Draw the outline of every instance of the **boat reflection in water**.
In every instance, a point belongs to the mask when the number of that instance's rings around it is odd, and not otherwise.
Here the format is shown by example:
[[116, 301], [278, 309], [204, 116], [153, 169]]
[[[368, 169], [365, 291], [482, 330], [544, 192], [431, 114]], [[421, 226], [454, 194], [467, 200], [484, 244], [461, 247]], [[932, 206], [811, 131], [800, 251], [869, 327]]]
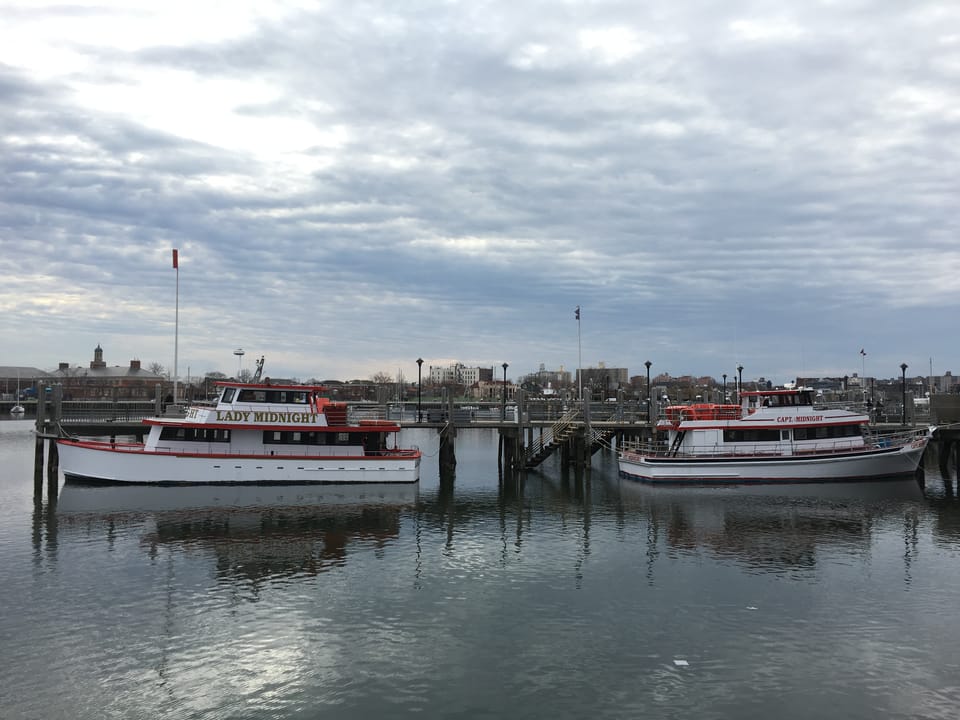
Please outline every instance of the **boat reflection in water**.
[[345, 563], [349, 546], [382, 547], [398, 539], [403, 510], [415, 507], [418, 495], [417, 486], [405, 484], [156, 487], [152, 486], [89, 486], [66, 483], [62, 489], [57, 508], [62, 530], [65, 524], [92, 534], [102, 527], [109, 534], [121, 526], [131, 526], [141, 531], [140, 544], [152, 558], [162, 549], [209, 552], [215, 559], [218, 576], [229, 579], [257, 581], [282, 576], [319, 573]]
[[639, 484], [627, 479], [620, 484], [623, 501], [628, 508], [633, 505], [650, 519], [652, 540], [658, 538], [670, 549], [686, 552], [706, 551], [719, 558], [728, 558], [754, 569], [776, 572], [803, 570], [815, 567], [819, 552], [860, 553], [869, 549], [879, 523], [907, 522], [913, 528], [923, 505], [923, 490], [913, 478], [909, 480], [776, 486], [704, 487], [664, 487]]

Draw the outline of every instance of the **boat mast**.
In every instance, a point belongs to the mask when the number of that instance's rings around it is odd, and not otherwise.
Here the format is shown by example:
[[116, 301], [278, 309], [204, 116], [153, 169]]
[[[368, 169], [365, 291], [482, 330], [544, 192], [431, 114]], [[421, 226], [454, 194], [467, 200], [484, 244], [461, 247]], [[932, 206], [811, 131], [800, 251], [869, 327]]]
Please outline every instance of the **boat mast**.
[[175, 313], [175, 347], [173, 373], [174, 378], [173, 399], [173, 403], [176, 405], [178, 401], [178, 334], [179, 312], [179, 279], [178, 256], [178, 251], [175, 247], [172, 252], [172, 259], [173, 267], [176, 272]]

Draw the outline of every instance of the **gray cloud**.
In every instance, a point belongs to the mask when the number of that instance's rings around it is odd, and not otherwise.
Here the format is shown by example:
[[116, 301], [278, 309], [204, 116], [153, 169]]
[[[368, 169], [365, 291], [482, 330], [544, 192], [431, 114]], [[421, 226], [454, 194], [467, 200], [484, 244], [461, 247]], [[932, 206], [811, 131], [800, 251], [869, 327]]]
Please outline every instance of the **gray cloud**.
[[[0, 242], [4, 275], [14, 279], [0, 293], [12, 331], [24, 338], [22, 364], [84, 363], [99, 341], [123, 364], [129, 355], [172, 364], [173, 296], [170, 247], [181, 251], [181, 357], [197, 372], [232, 369], [234, 346], [267, 356], [274, 375], [362, 377], [423, 358], [491, 365], [507, 360], [516, 374], [578, 361], [573, 306], [583, 306], [583, 362], [626, 366], [636, 373], [648, 357], [663, 371], [719, 375], [741, 361], [766, 377], [859, 371], [859, 347], [869, 346], [870, 373], [893, 377], [901, 360], [950, 370], [958, 345], [938, 324], [960, 301], [955, 210], [959, 110], [954, 91], [960, 70], [960, 13], [933, 3], [871, 2], [777, 8], [754, 2], [639, 8], [633, 3], [407, 4], [341, 3], [258, 19], [247, 32], [182, 42], [142, 42], [132, 49], [73, 36], [62, 46], [90, 61], [66, 73], [0, 65]], [[166, 109], [89, 102], [97, 93], [128, 92], [140, 82], [157, 89]], [[208, 117], [192, 82], [232, 88], [231, 117]], [[24, 33], [63, 16], [52, 7], [41, 17], [19, 12]], [[306, 130], [306, 144], [287, 150], [285, 133]], [[159, 73], [183, 82], [152, 85]], [[224, 132], [200, 129], [219, 120]]]

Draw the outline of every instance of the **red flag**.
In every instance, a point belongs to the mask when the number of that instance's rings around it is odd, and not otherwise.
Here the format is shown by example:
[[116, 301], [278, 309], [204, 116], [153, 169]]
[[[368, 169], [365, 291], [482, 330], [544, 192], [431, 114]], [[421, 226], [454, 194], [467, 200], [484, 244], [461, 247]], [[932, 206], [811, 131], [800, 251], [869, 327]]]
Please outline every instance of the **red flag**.
[[172, 258], [173, 268], [176, 269], [178, 268], [178, 251], [177, 249], [173, 249], [172, 254]]

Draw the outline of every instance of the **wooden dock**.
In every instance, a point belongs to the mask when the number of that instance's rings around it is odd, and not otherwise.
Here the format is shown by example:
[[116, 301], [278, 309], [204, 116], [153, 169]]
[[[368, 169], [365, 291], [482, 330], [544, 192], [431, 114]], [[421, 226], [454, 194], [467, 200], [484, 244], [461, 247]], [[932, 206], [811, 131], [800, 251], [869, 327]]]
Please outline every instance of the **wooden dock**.
[[[351, 419], [390, 419], [404, 428], [429, 428], [440, 434], [440, 478], [453, 480], [456, 464], [455, 440], [460, 431], [474, 429], [496, 429], [499, 435], [498, 452], [500, 466], [505, 472], [520, 473], [534, 470], [548, 458], [558, 454], [563, 467], [589, 471], [592, 455], [600, 449], [630, 441], [652, 439], [653, 427], [642, 402], [621, 400], [615, 403], [579, 403], [554, 399], [528, 398], [518, 391], [515, 401], [506, 406], [495, 403], [455, 404], [449, 397], [440, 402], [385, 405], [354, 403], [349, 406]], [[44, 465], [52, 487], [59, 471], [56, 438], [66, 435], [76, 436], [143, 439], [148, 429], [141, 420], [165, 414], [182, 414], [183, 408], [164, 406], [158, 397], [151, 401], [63, 401], [60, 386], [54, 386], [45, 401], [31, 403], [36, 419], [35, 483], [42, 484]], [[948, 478], [960, 455], [960, 422], [936, 427], [931, 445], [936, 453], [942, 476]], [[895, 430], [904, 427], [896, 422], [874, 425], [877, 430]]]

